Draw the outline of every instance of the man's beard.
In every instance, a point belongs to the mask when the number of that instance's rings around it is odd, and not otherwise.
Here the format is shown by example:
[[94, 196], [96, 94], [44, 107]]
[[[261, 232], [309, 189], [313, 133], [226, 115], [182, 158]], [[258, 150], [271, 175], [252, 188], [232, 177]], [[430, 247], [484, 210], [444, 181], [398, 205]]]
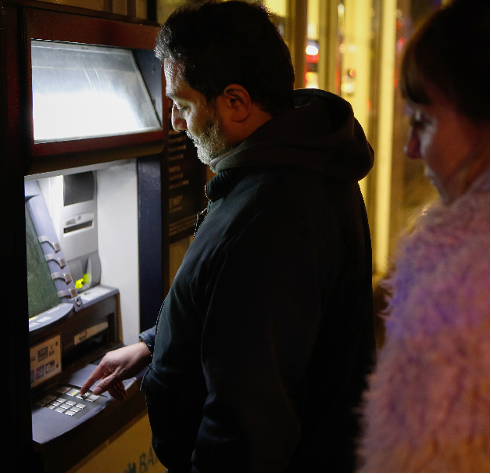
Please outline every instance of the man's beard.
[[209, 165], [213, 159], [221, 155], [231, 149], [233, 145], [229, 144], [225, 138], [219, 118], [215, 116], [207, 120], [203, 130], [199, 136], [193, 136], [186, 129], [186, 133], [193, 142], [197, 149], [198, 158], [205, 164]]

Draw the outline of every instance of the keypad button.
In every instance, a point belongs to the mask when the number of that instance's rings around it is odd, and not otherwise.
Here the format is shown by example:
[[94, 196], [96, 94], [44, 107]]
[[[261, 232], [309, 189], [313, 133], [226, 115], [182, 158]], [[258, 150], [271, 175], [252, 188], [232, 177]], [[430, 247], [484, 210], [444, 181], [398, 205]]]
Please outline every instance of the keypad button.
[[79, 413], [83, 410], [90, 411], [90, 404], [95, 404], [101, 397], [100, 395], [96, 395], [91, 392], [87, 392], [82, 396], [78, 388], [66, 386], [62, 386], [55, 389], [54, 388], [52, 394], [47, 394], [42, 398], [35, 402], [35, 406], [43, 407], [72, 416]]
[[[88, 393], [87, 393], [82, 396], [80, 394], [75, 397], [80, 399], [91, 403], [98, 399], [98, 396]], [[97, 398], [93, 398], [93, 397], [97, 397]]]

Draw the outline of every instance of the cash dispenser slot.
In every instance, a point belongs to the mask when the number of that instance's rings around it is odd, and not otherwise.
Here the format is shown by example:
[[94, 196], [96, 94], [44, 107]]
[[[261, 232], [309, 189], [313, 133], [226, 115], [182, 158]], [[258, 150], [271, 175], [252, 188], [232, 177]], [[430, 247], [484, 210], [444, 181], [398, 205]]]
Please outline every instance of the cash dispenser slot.
[[92, 220], [78, 224], [74, 223], [68, 227], [63, 228], [64, 234], [66, 234], [79, 230], [80, 230], [93, 227], [93, 221]]

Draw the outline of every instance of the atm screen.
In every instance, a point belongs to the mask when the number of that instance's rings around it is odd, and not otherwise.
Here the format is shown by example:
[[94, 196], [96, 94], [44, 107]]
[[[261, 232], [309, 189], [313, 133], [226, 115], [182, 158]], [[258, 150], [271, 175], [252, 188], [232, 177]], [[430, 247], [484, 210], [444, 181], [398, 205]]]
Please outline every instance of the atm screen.
[[132, 52], [127, 49], [31, 40], [34, 142], [43, 142], [69, 140], [83, 138], [109, 136], [160, 130], [161, 125]]
[[27, 261], [28, 295], [29, 319], [51, 309], [60, 304], [60, 300], [58, 296], [55, 284], [51, 277], [51, 273], [42, 248], [37, 235], [27, 204], [25, 207], [26, 219], [26, 243]]

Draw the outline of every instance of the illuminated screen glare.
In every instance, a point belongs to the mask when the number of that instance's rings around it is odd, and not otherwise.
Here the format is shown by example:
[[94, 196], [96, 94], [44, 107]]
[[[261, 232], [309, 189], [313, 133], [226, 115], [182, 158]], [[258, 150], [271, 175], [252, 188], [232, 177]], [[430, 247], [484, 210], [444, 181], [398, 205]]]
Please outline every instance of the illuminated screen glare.
[[32, 40], [31, 48], [33, 112], [34, 142], [49, 142], [137, 133], [162, 129], [155, 110], [131, 51], [123, 49]]

